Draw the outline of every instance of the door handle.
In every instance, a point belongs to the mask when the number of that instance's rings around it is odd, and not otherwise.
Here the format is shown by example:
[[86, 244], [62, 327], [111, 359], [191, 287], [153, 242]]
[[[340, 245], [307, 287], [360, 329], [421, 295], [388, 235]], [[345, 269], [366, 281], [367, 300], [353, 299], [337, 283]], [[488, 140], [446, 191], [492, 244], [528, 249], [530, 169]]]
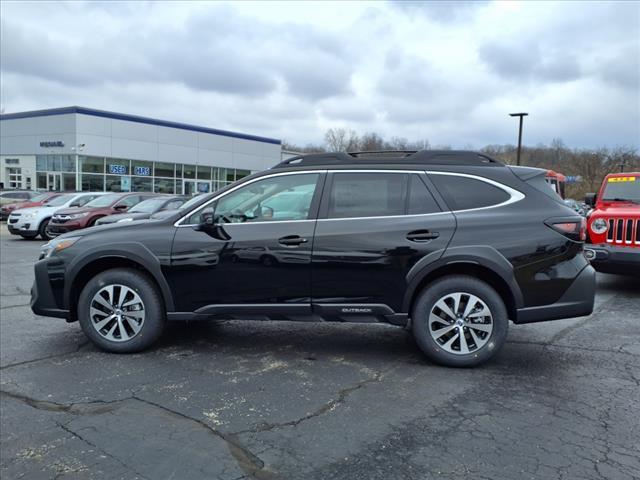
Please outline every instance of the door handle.
[[428, 230], [418, 230], [410, 232], [405, 236], [408, 240], [416, 242], [426, 242], [435, 239], [439, 237], [439, 232], [431, 232]]
[[280, 238], [278, 241], [281, 244], [285, 246], [297, 246], [307, 242], [308, 240], [305, 238], [301, 237], [297, 235], [291, 235]]

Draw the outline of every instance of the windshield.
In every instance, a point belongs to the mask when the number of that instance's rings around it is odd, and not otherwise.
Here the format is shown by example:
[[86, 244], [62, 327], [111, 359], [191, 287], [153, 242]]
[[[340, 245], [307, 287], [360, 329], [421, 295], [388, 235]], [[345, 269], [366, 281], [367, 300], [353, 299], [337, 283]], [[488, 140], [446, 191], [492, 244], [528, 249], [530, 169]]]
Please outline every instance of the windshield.
[[47, 203], [47, 206], [60, 206], [64, 204], [73, 199], [76, 195], [75, 195], [69, 194], [71, 195], [63, 195], [55, 198]]
[[40, 194], [30, 199], [30, 201], [35, 202], [41, 202], [45, 200], [50, 197], [50, 194], [48, 193], [42, 193], [44, 194]]
[[204, 196], [203, 195], [199, 195], [192, 198], [180, 206], [179, 209], [180, 210], [188, 209], [195, 205], [199, 204], [204, 198]]
[[627, 200], [636, 202], [640, 202], [640, 177], [631, 176], [629, 177], [612, 177], [608, 179], [601, 199], [605, 201]]
[[154, 198], [152, 199], [144, 200], [129, 210], [130, 213], [152, 213], [159, 209], [167, 200], [163, 198]]
[[85, 206], [90, 208], [97, 207], [105, 207], [109, 206], [115, 202], [123, 196], [120, 194], [108, 194], [99, 197], [87, 203]]

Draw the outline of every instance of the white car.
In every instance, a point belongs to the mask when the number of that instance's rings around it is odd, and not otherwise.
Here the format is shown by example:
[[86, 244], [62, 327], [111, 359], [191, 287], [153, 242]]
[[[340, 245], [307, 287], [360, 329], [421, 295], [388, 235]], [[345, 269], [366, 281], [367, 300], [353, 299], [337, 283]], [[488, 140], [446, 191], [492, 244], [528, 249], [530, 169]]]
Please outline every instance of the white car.
[[46, 240], [50, 239], [46, 232], [46, 228], [51, 218], [55, 212], [61, 209], [71, 207], [80, 207], [99, 196], [104, 195], [111, 192], [86, 192], [82, 193], [70, 193], [56, 198], [43, 206], [14, 210], [10, 215], [7, 222], [7, 226], [11, 234], [19, 235], [26, 239], [32, 239], [40, 235], [42, 239]]

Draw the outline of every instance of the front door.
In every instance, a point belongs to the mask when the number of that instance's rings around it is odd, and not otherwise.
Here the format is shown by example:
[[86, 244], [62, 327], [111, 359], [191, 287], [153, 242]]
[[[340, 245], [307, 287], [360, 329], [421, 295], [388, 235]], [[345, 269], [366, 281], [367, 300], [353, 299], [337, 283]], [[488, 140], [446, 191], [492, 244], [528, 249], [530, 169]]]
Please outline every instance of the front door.
[[217, 314], [285, 311], [297, 314], [310, 312], [311, 280], [311, 254], [322, 173], [292, 172], [255, 179], [230, 191], [215, 201], [195, 211], [177, 227], [171, 257], [171, 265], [167, 273], [179, 311]]
[[197, 188], [197, 182], [194, 180], [183, 180], [183, 189], [184, 195], [188, 195], [189, 196], [194, 195], [198, 193]]
[[47, 190], [50, 191], [61, 191], [62, 189], [62, 178], [61, 173], [48, 173], [48, 181]]
[[427, 186], [428, 182], [424, 172], [332, 172], [327, 179], [314, 240], [312, 289], [314, 309], [325, 312], [340, 312], [343, 305], [361, 306], [362, 313], [372, 310], [402, 313], [402, 302], [412, 270], [439, 258], [454, 232], [455, 220], [451, 213], [442, 211]]

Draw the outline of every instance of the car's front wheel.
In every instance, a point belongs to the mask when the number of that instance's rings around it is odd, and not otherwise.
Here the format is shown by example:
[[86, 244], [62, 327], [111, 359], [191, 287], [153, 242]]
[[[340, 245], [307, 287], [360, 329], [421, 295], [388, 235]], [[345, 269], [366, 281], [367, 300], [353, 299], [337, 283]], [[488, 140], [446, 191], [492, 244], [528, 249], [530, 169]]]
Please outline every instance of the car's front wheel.
[[466, 367], [476, 366], [490, 359], [504, 344], [508, 329], [508, 315], [502, 298], [490, 285], [474, 277], [456, 275], [442, 278], [429, 285], [419, 296], [412, 312], [412, 329], [417, 342], [421, 349], [432, 361], [445, 366]]
[[50, 219], [46, 219], [41, 222], [41, 223], [38, 231], [40, 236], [43, 240], [47, 240], [47, 241], [51, 239], [52, 238], [48, 235], [47, 230]]
[[164, 329], [166, 315], [161, 297], [153, 281], [146, 274], [133, 269], [119, 268], [101, 272], [89, 281], [79, 296], [78, 305], [78, 316], [81, 327], [87, 337], [100, 348], [109, 352], [128, 353], [140, 351], [152, 345], [161, 335]]

